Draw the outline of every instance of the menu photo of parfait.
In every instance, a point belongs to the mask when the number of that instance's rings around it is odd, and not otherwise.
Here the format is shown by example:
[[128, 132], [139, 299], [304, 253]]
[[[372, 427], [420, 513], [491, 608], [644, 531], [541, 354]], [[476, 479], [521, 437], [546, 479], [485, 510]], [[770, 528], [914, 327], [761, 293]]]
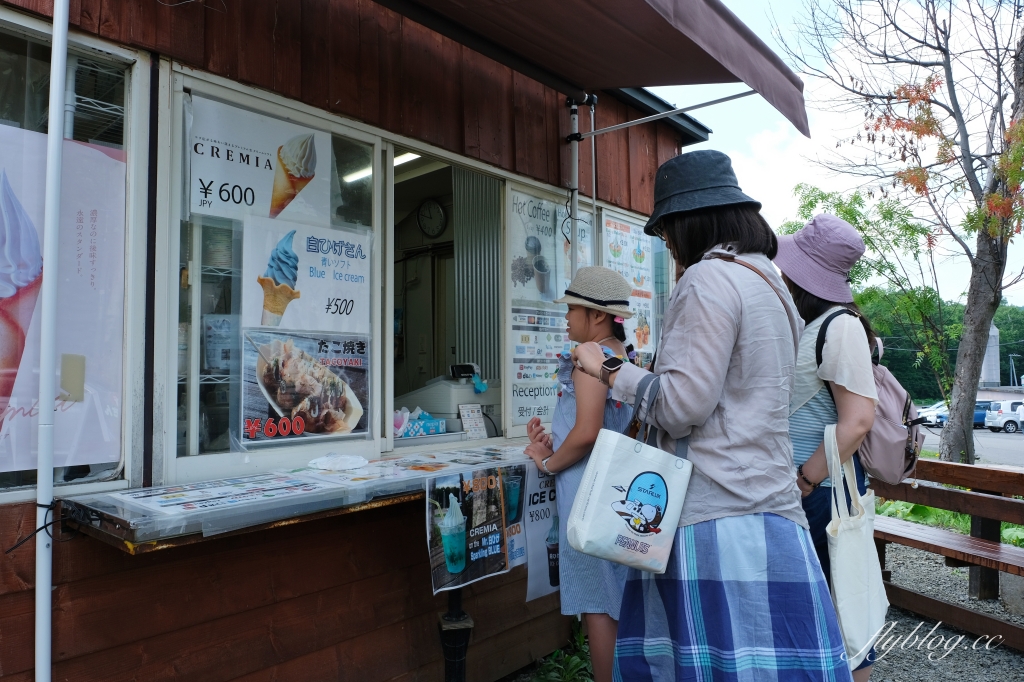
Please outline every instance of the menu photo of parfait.
[[[505, 480], [506, 469], [494, 467], [427, 479], [427, 539], [434, 593], [461, 587], [485, 578], [507, 572], [510, 566], [506, 542], [506, 527], [509, 510], [505, 499], [510, 490], [509, 482]], [[518, 485], [522, 478], [521, 473], [515, 483], [515, 505], [519, 504], [520, 491]]]

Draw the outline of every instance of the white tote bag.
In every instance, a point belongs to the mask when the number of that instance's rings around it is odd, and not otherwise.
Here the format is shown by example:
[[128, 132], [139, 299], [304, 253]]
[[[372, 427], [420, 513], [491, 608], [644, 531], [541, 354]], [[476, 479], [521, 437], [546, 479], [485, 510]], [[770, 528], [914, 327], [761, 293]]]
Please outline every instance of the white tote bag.
[[[692, 463], [687, 460], [688, 437], [678, 441], [676, 455], [607, 429], [601, 429], [591, 454], [567, 523], [567, 535], [570, 545], [579, 552], [653, 573], [665, 573], [692, 469]], [[633, 415], [635, 419], [644, 394], [649, 386], [648, 406], [652, 406], [659, 390], [658, 377], [650, 376], [642, 380], [637, 390]], [[651, 428], [647, 441], [656, 443], [656, 429]], [[646, 418], [638, 433], [645, 433]]]
[[[873, 491], [869, 490], [862, 496], [858, 491], [854, 466], [852, 458], [841, 464], [836, 437], [836, 425], [830, 425], [825, 428], [824, 441], [832, 488], [832, 519], [827, 528], [828, 547], [831, 566], [831, 591], [851, 671], [861, 664], [869, 652], [875, 637], [884, 626], [889, 604], [886, 595], [873, 537], [875, 510], [875, 499]], [[850, 509], [845, 503], [847, 489], [851, 499]]]

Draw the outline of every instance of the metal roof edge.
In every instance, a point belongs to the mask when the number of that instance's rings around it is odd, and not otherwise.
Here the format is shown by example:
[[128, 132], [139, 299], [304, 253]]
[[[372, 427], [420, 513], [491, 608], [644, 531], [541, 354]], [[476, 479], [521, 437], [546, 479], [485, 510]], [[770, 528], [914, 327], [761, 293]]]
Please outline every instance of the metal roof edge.
[[[671, 111], [678, 108], [644, 88], [618, 88], [604, 91], [609, 95], [647, 115], [651, 115]], [[684, 137], [681, 146], [707, 141], [712, 130], [689, 115], [679, 114], [661, 119]]]

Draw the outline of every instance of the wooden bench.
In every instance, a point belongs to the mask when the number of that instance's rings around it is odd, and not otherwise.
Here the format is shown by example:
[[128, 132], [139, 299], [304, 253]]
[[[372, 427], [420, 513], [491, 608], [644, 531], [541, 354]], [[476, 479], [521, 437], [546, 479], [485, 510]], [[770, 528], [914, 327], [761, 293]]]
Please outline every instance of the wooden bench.
[[[1024, 495], [1024, 472], [927, 460], [920, 460], [915, 478], [894, 486], [873, 479], [870, 484], [877, 497], [913, 503], [971, 515], [971, 536], [966, 536], [952, 531], [888, 517], [875, 517], [875, 541], [890, 604], [935, 619], [977, 635], [1001, 636], [1004, 644], [1024, 651], [1024, 628], [1005, 620], [986, 615], [891, 583], [890, 571], [886, 570], [886, 546], [890, 543], [901, 544], [945, 556], [947, 566], [969, 566], [969, 596], [978, 599], [994, 599], [999, 597], [999, 571], [1024, 577], [1024, 549], [1000, 542], [1001, 522], [1024, 524], [1024, 500], [1014, 499], [1012, 495]], [[970, 490], [945, 487], [941, 484], [964, 487]]]

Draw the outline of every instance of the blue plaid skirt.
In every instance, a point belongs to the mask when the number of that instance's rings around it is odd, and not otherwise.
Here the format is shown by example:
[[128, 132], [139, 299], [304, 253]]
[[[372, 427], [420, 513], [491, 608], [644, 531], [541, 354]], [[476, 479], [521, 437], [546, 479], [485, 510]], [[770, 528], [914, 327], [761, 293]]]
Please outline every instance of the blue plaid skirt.
[[614, 679], [618, 682], [747, 681], [825, 681], [848, 682], [852, 679], [830, 594], [807, 530], [795, 523], [774, 514], [754, 514], [707, 521], [678, 529], [666, 573], [661, 576], [630, 569], [621, 606], [616, 647]]

